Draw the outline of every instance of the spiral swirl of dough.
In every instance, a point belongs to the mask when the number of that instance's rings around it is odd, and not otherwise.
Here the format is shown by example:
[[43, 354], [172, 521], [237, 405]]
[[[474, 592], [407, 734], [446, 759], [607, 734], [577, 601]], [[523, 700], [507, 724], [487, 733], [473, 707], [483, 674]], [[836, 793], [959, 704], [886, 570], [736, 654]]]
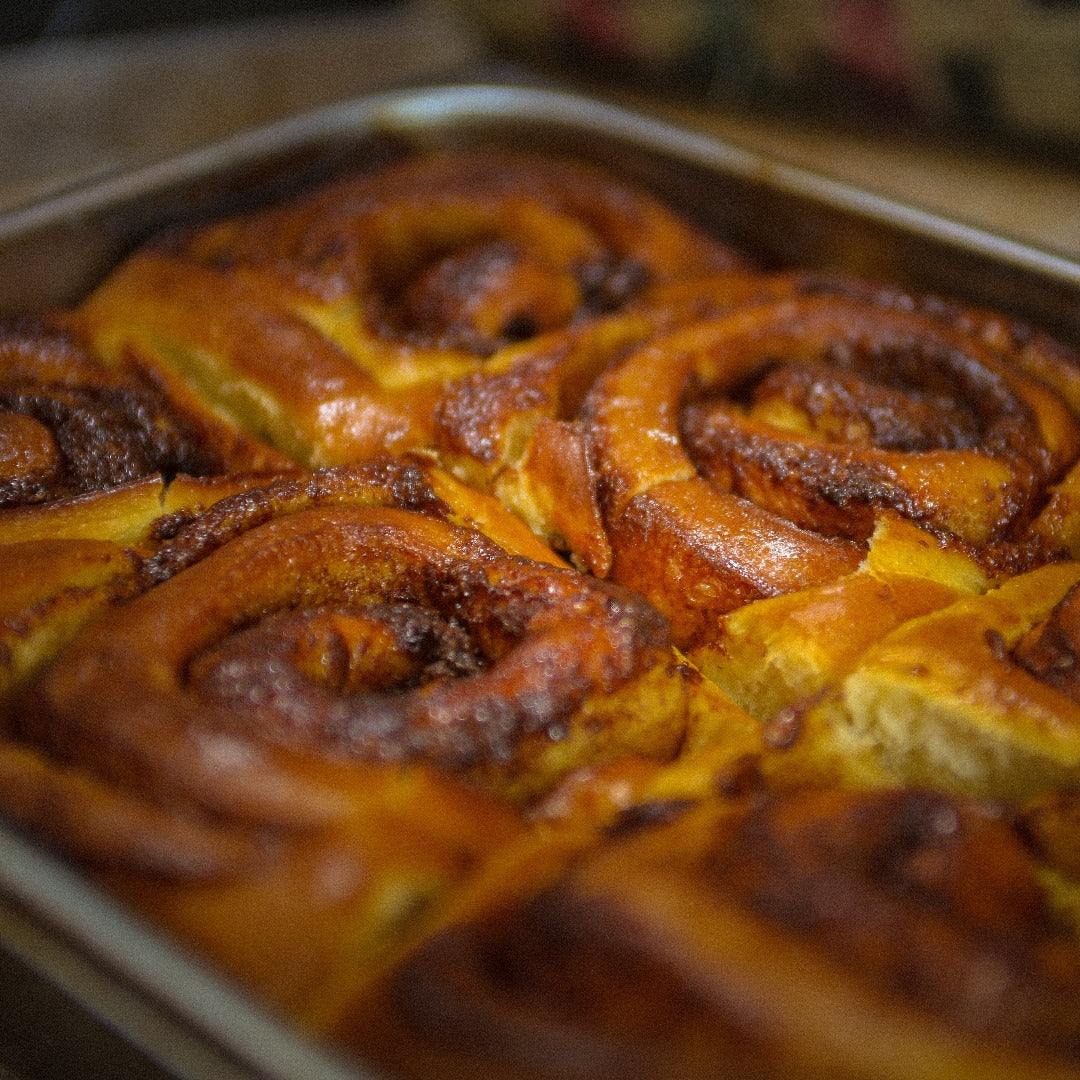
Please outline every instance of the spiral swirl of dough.
[[80, 320], [103, 355], [114, 363], [131, 356], [182, 395], [211, 403], [244, 430], [307, 466], [326, 466], [429, 444], [434, 410], [447, 383], [477, 371], [502, 350], [622, 309], [649, 282], [719, 270], [738, 261], [732, 251], [686, 223], [650, 196], [592, 167], [523, 152], [422, 154], [368, 173], [346, 177], [290, 202], [192, 231], [139, 251], [117, 269], [80, 309]]
[[593, 443], [604, 514], [614, 553], [612, 578], [644, 593], [671, 617], [680, 643], [693, 643], [717, 616], [748, 601], [830, 580], [856, 565], [881, 511], [898, 512], [940, 538], [963, 545], [992, 565], [1030, 557], [1009, 544], [1023, 536], [1051, 486], [1072, 465], [1080, 448], [1080, 430], [1066, 405], [1043, 384], [1011, 371], [981, 340], [920, 316], [843, 298], [804, 297], [736, 308], [731, 313], [648, 341], [605, 374], [587, 398], [586, 420]]
[[[419, 761], [466, 778], [514, 805], [526, 803], [580, 764], [633, 753], [667, 758], [681, 745], [691, 685], [673, 653], [664, 621], [644, 600], [560, 565], [552, 553], [542, 562], [499, 545], [541, 554], [545, 549], [515, 519], [422, 461], [394, 460], [277, 482], [223, 500], [185, 525], [144, 567], [147, 590], [93, 622], [65, 649], [35, 687], [16, 727], [21, 738], [126, 790], [229, 821], [281, 828], [300, 827], [334, 814], [340, 793], [319, 778], [364, 763], [408, 764]], [[487, 535], [466, 522], [485, 522]]]

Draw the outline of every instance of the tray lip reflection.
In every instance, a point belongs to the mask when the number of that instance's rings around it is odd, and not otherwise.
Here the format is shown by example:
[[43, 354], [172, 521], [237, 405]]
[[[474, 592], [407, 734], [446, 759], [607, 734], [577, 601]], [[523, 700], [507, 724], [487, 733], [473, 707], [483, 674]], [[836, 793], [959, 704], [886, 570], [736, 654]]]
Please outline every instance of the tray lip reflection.
[[15, 940], [0, 941], [4, 948], [69, 995], [78, 995], [86, 977], [68, 966], [89, 964], [94, 988], [112, 994], [137, 995], [140, 1012], [115, 1011], [100, 999], [82, 1002], [88, 1011], [121, 1031], [121, 1036], [177, 1077], [204, 1077], [208, 1066], [225, 1080], [265, 1077], [269, 1080], [375, 1080], [363, 1067], [337, 1061], [331, 1054], [314, 1045], [185, 951], [183, 947], [151, 928], [78, 869], [5, 824], [0, 824], [0, 925], [27, 926], [49, 935], [49, 949]]
[[[573, 92], [498, 84], [468, 84], [383, 92], [337, 104], [214, 142], [203, 148], [107, 176], [100, 176], [0, 214], [0, 253], [29, 243], [60, 244], [78, 226], [92, 234], [102, 217], [176, 190], [181, 201], [194, 198], [205, 179], [295, 152], [388, 132], [422, 141], [444, 138], [455, 125], [530, 125], [570, 132], [579, 137], [594, 134], [670, 161], [673, 168], [694, 167], [735, 178], [944, 245], [950, 249], [1002, 267], [1012, 266], [1058, 285], [1080, 314], [1080, 263], [878, 195], [732, 143]], [[0, 900], [16, 906], [118, 980], [132, 988], [254, 1075], [291, 1080], [342, 1080], [373, 1075], [360, 1065], [346, 1064], [300, 1035], [134, 916], [83, 873], [0, 822]], [[142, 224], [136, 219], [120, 223], [133, 229]], [[121, 235], [110, 239], [119, 244], [132, 238]]]
[[593, 132], [729, 174], [971, 252], [1047, 274], [1080, 286], [1080, 262], [1067, 256], [832, 177], [735, 142], [572, 91], [494, 83], [477, 83], [380, 92], [345, 101], [225, 137], [193, 150], [134, 167], [99, 174], [0, 212], [0, 247], [38, 229], [73, 220], [220, 170], [324, 140], [384, 130], [407, 134], [438, 132], [441, 126], [464, 121], [489, 122], [513, 120], [561, 126], [581, 134]]

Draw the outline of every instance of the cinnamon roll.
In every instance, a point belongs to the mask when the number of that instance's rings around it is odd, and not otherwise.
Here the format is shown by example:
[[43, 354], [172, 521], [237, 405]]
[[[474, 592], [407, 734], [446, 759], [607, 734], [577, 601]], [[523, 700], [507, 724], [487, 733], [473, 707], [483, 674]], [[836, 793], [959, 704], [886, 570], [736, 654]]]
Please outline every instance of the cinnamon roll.
[[255, 469], [282, 464], [278, 456], [254, 446], [236, 432], [201, 430], [150, 384], [103, 367], [68, 327], [69, 318], [60, 314], [10, 319], [0, 325], [0, 509], [103, 490], [158, 473], [166, 476], [219, 474], [228, 470]]
[[740, 308], [725, 316], [649, 340], [604, 374], [587, 397], [586, 414], [613, 556], [611, 577], [649, 597], [671, 618], [679, 643], [692, 646], [714, 636], [721, 616], [752, 600], [821, 584], [855, 570], [881, 513], [899, 513], [931, 534], [974, 555], [992, 572], [1013, 570], [1048, 556], [1024, 541], [1051, 485], [1064, 475], [1080, 452], [1080, 428], [1062, 400], [1039, 382], [1012, 371], [981, 340], [915, 315], [846, 299], [798, 298]]
[[544, 549], [516, 519], [421, 459], [388, 459], [367, 465], [280, 481], [226, 498], [185, 523], [137, 567], [138, 595], [96, 619], [67, 646], [33, 687], [11, 726], [17, 738], [150, 800], [217, 818], [287, 827], [332, 814], [340, 796], [320, 780], [320, 768], [346, 772], [358, 762], [406, 766], [418, 761], [463, 778], [515, 807], [524, 807], [573, 770], [629, 756], [668, 761], [691, 735], [704, 742], [717, 721], [692, 703], [702, 681], [672, 652], [663, 619], [640, 598], [570, 570]]
[[431, 936], [389, 974], [378, 990], [341, 1019], [336, 1035], [402, 1077], [455, 1076], [501, 1077], [750, 1076], [757, 1078], [1071, 1077], [1077, 1075], [1080, 951], [1071, 928], [1057, 916], [1039, 879], [1039, 867], [1016, 828], [993, 809], [911, 789], [858, 794], [834, 789], [801, 789], [700, 807], [611, 843], [579, 861], [557, 882], [474, 915]]
[[719, 269], [738, 261], [729, 249], [689, 226], [654, 199], [591, 167], [534, 155], [494, 152], [423, 155], [336, 182], [295, 201], [170, 238], [135, 253], [80, 307], [80, 322], [102, 355], [115, 363], [124, 358], [150, 371], [186, 401], [199, 401], [305, 466], [325, 466], [430, 444], [434, 410], [447, 383], [479, 371], [503, 349], [620, 309], [648, 282]]

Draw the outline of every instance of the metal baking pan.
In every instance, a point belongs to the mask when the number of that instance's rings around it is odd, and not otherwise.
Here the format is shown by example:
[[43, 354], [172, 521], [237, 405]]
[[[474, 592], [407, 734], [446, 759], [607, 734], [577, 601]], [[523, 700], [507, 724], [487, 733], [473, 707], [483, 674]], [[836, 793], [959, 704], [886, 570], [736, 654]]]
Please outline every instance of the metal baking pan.
[[[500, 86], [458, 86], [389, 93], [349, 102], [220, 142], [204, 150], [84, 184], [0, 216], [0, 315], [63, 305], [79, 300], [132, 247], [156, 230], [266, 202], [395, 148], [427, 148], [492, 143], [571, 154], [606, 165], [659, 193], [667, 202], [770, 266], [830, 266], [1004, 309], [1080, 347], [1080, 264], [856, 189], [762, 155], [565, 92]], [[0, 1080], [7, 1065], [22, 1079], [61, 1075], [90, 1077], [344, 1080], [372, 1075], [312, 1045], [125, 911], [83, 875], [21, 835], [0, 825], [0, 1051]]]

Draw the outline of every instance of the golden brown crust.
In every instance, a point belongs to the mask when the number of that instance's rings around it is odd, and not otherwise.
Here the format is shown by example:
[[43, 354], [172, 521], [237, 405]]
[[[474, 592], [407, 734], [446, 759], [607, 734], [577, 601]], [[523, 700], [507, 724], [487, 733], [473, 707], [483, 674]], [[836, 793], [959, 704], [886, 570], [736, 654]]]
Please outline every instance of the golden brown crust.
[[583, 396], [601, 372], [624, 353], [650, 337], [658, 327], [655, 319], [634, 314], [604, 317], [496, 354], [482, 369], [450, 384], [435, 410], [433, 444], [442, 461], [474, 485], [492, 492], [541, 536], [594, 575], [605, 576], [610, 567], [611, 553], [598, 505], [597, 482], [586, 433], [578, 417]]
[[87, 624], [110, 607], [139, 592], [138, 559], [133, 553], [108, 540], [41, 539], [0, 545], [0, 577], [6, 585], [0, 594], [0, 723], [5, 731], [20, 707], [19, 700], [25, 687], [54, 655]]
[[1067, 1076], [1075, 1074], [1077, 1052], [1076, 997], [1080, 982], [1080, 949], [1049, 908], [1032, 860], [1007, 822], [976, 807], [915, 791], [856, 795], [810, 789], [676, 815], [675, 821], [607, 846], [548, 889], [454, 926], [429, 940], [389, 978], [369, 1017], [354, 1012], [352, 1034], [402, 1075], [549, 1077], [647, 1075], [702, 1077], [722, 1072], [755, 1077]]
[[148, 560], [163, 541], [213, 503], [266, 481], [266, 477], [234, 474], [204, 478], [178, 476], [168, 483], [157, 474], [104, 490], [0, 511], [0, 638], [0, 719], [4, 724], [20, 710], [19, 698], [26, 686], [62, 648], [99, 615], [143, 591], [151, 578]]
[[881, 516], [865, 558], [853, 572], [820, 584], [742, 605], [719, 620], [715, 636], [687, 653], [704, 673], [762, 721], [779, 728], [838, 685], [871, 646], [907, 621], [986, 590], [988, 576], [970, 557], [896, 515]]
[[980, 596], [967, 597], [897, 627], [872, 646], [826, 699], [805, 712], [803, 738], [822, 741], [822, 750], [854, 757], [869, 753], [897, 779], [1008, 800], [1016, 804], [1050, 792], [1076, 790], [1080, 760], [1080, 707], [1031, 661], [1026, 645], [1052, 617], [1053, 609], [1077, 582], [1080, 564], [1067, 562], [1048, 565], [1011, 579]]
[[489, 358], [518, 343], [561, 332], [626, 304], [643, 283], [734, 265], [738, 257], [670, 213], [656, 200], [594, 169], [540, 156], [494, 153], [421, 155], [373, 173], [347, 177], [287, 204], [187, 233], [137, 253], [114, 272], [79, 311], [79, 321], [100, 352], [114, 363], [137, 363], [167, 384], [174, 396], [227, 416], [231, 423], [308, 467], [324, 466], [431, 444], [434, 412], [448, 383], [485, 370]]
[[81, 767], [60, 765], [52, 757], [22, 743], [0, 741], [0, 804], [5, 815], [16, 822], [25, 823], [53, 847], [77, 854], [82, 861], [96, 868], [124, 866], [136, 872], [174, 882], [195, 879], [230, 877], [265, 859], [265, 842], [249, 830], [227, 826], [209, 827], [196, 815], [184, 815], [103, 781]]

